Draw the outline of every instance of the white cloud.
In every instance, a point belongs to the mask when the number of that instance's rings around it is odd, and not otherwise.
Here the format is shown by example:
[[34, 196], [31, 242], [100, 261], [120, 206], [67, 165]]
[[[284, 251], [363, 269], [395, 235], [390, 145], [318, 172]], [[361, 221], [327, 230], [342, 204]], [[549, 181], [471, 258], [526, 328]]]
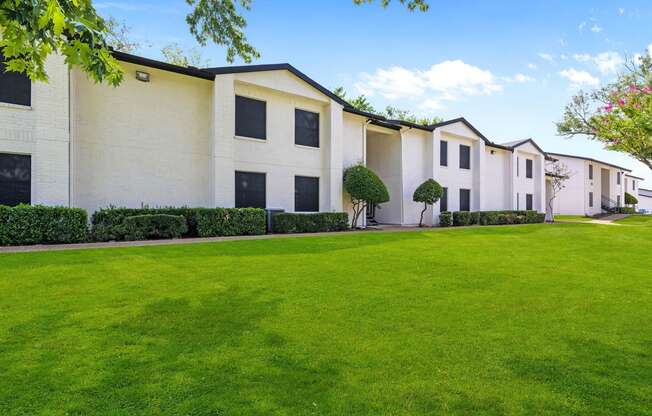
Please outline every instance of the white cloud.
[[583, 31], [587, 24], [586, 21], [581, 22], [578, 26], [578, 29], [581, 35], [583, 32]]
[[579, 88], [583, 86], [595, 86], [599, 85], [599, 79], [593, 76], [589, 73], [585, 71], [577, 70], [573, 68], [570, 68], [559, 72], [559, 75], [569, 80], [572, 88]]
[[554, 57], [550, 54], [541, 52], [537, 55], [542, 59], [549, 62], [554, 62]]
[[608, 74], [615, 73], [624, 63], [624, 59], [616, 52], [603, 52], [594, 57], [593, 60], [596, 65], [602, 74]]
[[533, 70], [537, 69], [537, 65], [532, 63], [528, 63], [527, 66], [529, 69], [533, 69]]
[[625, 11], [625, 9], [623, 8], [618, 8], [618, 11], [619, 15], [624, 15]]
[[429, 98], [429, 99], [424, 100], [419, 106], [420, 109], [430, 111], [443, 109], [444, 107], [440, 100], [436, 99]]
[[417, 98], [429, 93], [435, 95], [425, 100], [421, 105], [430, 109], [442, 108], [442, 100], [455, 100], [463, 96], [482, 95], [489, 95], [501, 91], [502, 87], [491, 72], [466, 63], [460, 60], [449, 61], [451, 60], [432, 65], [428, 70], [412, 70], [397, 66], [386, 69], [378, 69], [372, 74], [364, 73], [360, 74], [361, 80], [354, 85], [360, 93], [371, 96], [377, 93], [386, 98], [392, 100], [404, 98]]
[[596, 24], [595, 24], [590, 28], [591, 32], [596, 33], [598, 33], [602, 31], [603, 29], [599, 26]]
[[560, 57], [562, 60], [567, 60], [568, 58], [568, 56], [564, 54], [561, 54]]
[[573, 57], [576, 61], [581, 62], [588, 62], [590, 59], [591, 61], [591, 55], [587, 54], [574, 54]]
[[535, 78], [529, 76], [521, 73], [517, 73], [513, 78], [514, 81], [519, 83], [523, 83], [535, 81]]

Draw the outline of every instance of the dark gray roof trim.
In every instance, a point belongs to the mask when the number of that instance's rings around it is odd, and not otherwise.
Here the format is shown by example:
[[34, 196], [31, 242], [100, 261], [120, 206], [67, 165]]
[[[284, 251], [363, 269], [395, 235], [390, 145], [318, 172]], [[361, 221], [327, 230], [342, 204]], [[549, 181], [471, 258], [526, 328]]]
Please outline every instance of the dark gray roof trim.
[[162, 70], [199, 78], [209, 80], [214, 80], [215, 75], [204, 70], [192, 67], [184, 67], [170, 64], [163, 62], [121, 52], [116, 51], [112, 51], [112, 54], [117, 60], [134, 64]]
[[602, 164], [608, 166], [623, 170], [629, 172], [632, 170], [616, 165], [612, 164], [602, 161], [591, 158], [573, 155], [550, 152], [547, 154], [554, 156], [566, 157], [584, 160], [589, 161], [596, 163]]
[[646, 180], [643, 178], [639, 177], [629, 174], [624, 175], [638, 180]]
[[529, 138], [520, 141], [505, 143], [502, 145], [513, 149], [523, 145], [527, 143], [531, 143], [539, 152], [547, 156], [547, 152], [540, 148], [536, 142], [533, 139]]

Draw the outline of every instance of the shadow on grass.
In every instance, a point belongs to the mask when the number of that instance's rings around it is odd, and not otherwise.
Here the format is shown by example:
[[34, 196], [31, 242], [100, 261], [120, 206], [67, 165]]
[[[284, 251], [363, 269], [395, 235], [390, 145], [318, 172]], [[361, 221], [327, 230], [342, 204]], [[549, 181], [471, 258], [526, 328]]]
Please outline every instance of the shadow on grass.
[[[578, 413], [596, 415], [633, 414], [649, 414], [652, 404], [652, 356], [649, 345], [638, 350], [627, 349], [593, 340], [582, 339], [569, 341], [568, 346], [572, 349], [571, 354], [563, 360], [557, 357], [547, 359], [521, 356], [509, 361], [506, 365], [519, 377], [543, 385], [564, 398], [565, 406], [561, 409], [558, 403], [553, 405], [559, 408], [557, 414], [574, 414]], [[531, 402], [524, 405], [535, 414], [550, 410], [551, 403], [537, 403]]]

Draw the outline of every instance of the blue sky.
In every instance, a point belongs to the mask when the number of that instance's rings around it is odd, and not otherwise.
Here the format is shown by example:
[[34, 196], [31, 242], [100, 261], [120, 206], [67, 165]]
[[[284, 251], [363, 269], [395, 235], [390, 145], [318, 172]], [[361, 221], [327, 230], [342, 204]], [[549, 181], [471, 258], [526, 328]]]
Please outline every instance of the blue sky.
[[[622, 154], [605, 151], [600, 144], [580, 138], [567, 139], [556, 136], [554, 122], [560, 119], [565, 104], [578, 88], [592, 88], [607, 82], [618, 72], [624, 58], [652, 48], [652, 5], [647, 1], [452, 1], [430, 0], [430, 10], [425, 13], [407, 11], [396, 1], [386, 10], [377, 3], [356, 7], [351, 0], [300, 1], [254, 0], [252, 10], [245, 13], [248, 22], [247, 37], [263, 56], [255, 63], [289, 62], [327, 88], [344, 86], [350, 95], [365, 93], [377, 109], [389, 104], [420, 114], [450, 118], [464, 116], [494, 142], [502, 142], [531, 137], [547, 151], [581, 154], [632, 168], [635, 174], [647, 179], [645, 187], [652, 189], [652, 173], [645, 166]], [[157, 59], [161, 58], [160, 48], [174, 41], [186, 49], [198, 46], [188, 31], [184, 18], [189, 9], [184, 1], [99, 1], [94, 4], [102, 15], [114, 17], [131, 27], [131, 36], [144, 44], [137, 54]], [[212, 66], [226, 65], [224, 48], [211, 45], [199, 50]]]

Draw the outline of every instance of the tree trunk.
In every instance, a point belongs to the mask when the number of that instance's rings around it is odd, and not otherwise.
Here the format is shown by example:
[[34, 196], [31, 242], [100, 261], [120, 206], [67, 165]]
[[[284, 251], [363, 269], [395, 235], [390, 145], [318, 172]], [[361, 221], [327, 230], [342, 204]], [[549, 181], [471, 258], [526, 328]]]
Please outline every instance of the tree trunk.
[[424, 204], [424, 208], [421, 212], [420, 218], [419, 227], [422, 227], [423, 225], [423, 216], [428, 207], [428, 206], [425, 202]]

